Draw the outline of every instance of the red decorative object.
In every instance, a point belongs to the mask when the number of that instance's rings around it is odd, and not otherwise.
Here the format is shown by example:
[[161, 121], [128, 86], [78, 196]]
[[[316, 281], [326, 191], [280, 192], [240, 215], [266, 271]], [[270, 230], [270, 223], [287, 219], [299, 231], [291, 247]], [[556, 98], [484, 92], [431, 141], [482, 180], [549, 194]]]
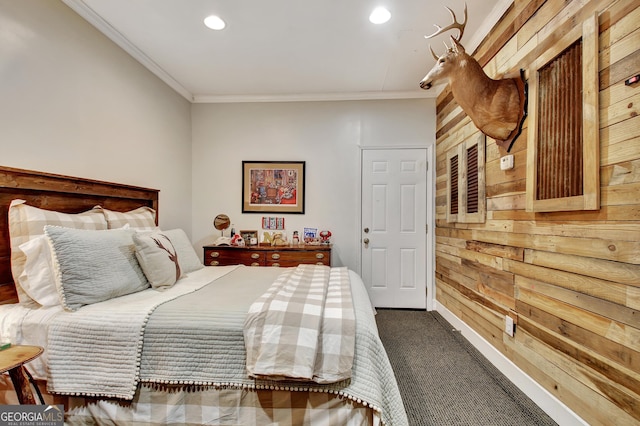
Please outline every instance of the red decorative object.
[[322, 240], [320, 241], [324, 244], [329, 244], [330, 242], [330, 238], [332, 234], [331, 232], [327, 230], [322, 230], [324, 231], [320, 231], [319, 236], [320, 236]]

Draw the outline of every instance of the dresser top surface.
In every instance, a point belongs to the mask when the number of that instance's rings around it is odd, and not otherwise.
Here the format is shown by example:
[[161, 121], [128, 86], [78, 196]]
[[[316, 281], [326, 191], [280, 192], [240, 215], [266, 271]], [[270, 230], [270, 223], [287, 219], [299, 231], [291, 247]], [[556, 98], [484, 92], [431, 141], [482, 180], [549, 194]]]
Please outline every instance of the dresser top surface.
[[202, 247], [205, 249], [234, 250], [270, 251], [276, 250], [281, 251], [327, 251], [331, 249], [332, 245], [330, 244], [322, 244], [318, 245], [308, 245], [286, 246], [253, 245], [240, 247], [241, 246], [226, 246], [206, 245]]

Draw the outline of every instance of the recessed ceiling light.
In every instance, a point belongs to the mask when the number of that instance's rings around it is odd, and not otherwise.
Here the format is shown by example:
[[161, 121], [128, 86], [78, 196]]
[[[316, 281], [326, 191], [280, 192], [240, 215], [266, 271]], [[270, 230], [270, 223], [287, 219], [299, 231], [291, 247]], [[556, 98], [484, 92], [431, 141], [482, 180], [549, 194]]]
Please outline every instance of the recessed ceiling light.
[[225, 28], [226, 24], [220, 17], [215, 15], [207, 16], [204, 20], [204, 24], [209, 28], [215, 30], [221, 30]]
[[385, 23], [390, 19], [391, 15], [389, 11], [386, 8], [382, 7], [376, 7], [372, 12], [369, 17], [370, 22], [374, 23], [375, 24], [381, 24]]

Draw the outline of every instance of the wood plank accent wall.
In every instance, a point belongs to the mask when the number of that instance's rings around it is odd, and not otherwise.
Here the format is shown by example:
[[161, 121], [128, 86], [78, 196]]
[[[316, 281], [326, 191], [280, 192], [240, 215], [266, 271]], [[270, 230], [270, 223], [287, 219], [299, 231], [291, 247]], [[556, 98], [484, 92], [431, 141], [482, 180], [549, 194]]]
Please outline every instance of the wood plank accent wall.
[[[624, 80], [640, 72], [640, 0], [516, 0], [473, 54], [491, 77], [515, 76], [589, 16], [599, 14], [599, 68], [601, 208], [595, 211], [536, 213], [525, 211], [527, 132], [523, 131], [511, 150], [515, 157], [515, 169], [500, 171], [499, 160], [505, 153], [488, 137], [486, 147], [487, 221], [480, 224], [446, 223], [447, 150], [478, 136], [478, 130], [454, 100], [448, 87], [439, 95], [437, 103], [436, 163], [436, 299], [486, 339], [493, 346], [591, 425], [636, 425], [640, 423], [640, 206], [640, 85], [625, 86]], [[516, 318], [517, 330], [513, 338], [503, 332], [505, 314]]]

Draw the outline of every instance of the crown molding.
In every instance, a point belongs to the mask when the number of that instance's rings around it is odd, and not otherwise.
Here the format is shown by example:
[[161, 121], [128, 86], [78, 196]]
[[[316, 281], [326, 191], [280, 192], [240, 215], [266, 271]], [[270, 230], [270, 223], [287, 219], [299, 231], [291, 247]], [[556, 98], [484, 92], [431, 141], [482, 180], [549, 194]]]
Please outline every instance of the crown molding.
[[434, 98], [438, 96], [436, 92], [420, 90], [422, 91], [370, 92], [352, 92], [330, 93], [313, 93], [270, 95], [196, 95], [193, 99], [192, 103], [241, 103], [278, 102], [302, 102], [325, 101], [343, 101], [366, 100], [416, 99]]
[[132, 43], [111, 25], [101, 17], [82, 0], [62, 0], [66, 5], [106, 36], [170, 87], [189, 101], [193, 102], [193, 94], [190, 92], [161, 67]]

